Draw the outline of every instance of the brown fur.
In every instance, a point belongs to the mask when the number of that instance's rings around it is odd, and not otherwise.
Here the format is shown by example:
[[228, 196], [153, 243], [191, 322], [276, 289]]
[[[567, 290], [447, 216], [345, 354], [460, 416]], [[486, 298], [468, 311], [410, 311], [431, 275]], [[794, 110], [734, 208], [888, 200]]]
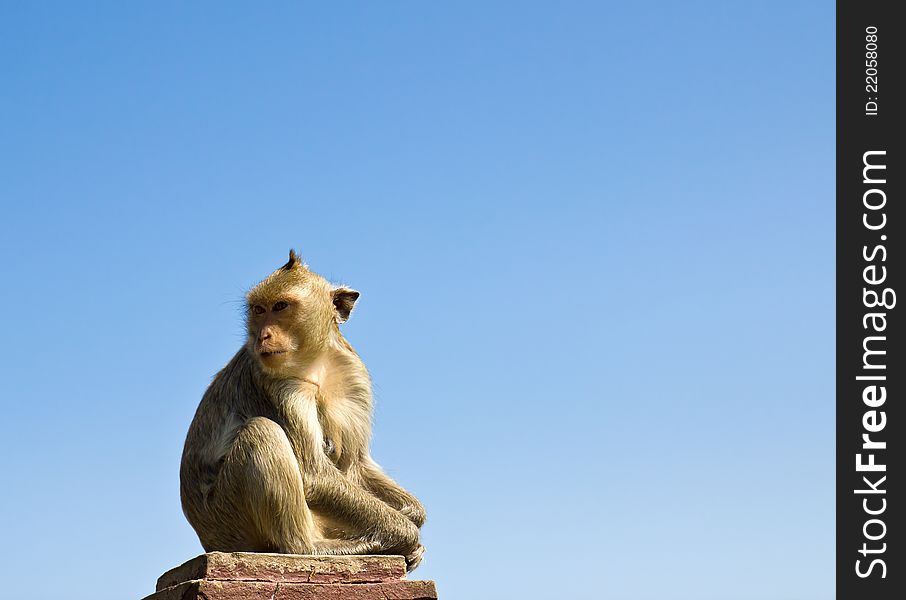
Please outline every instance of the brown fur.
[[419, 501], [388, 477], [370, 457], [372, 398], [370, 378], [364, 364], [340, 332], [339, 324], [347, 319], [359, 294], [349, 288], [335, 287], [306, 267], [293, 250], [287, 263], [248, 292], [247, 342], [215, 377], [201, 401], [187, 435], [180, 472], [182, 507], [206, 551], [251, 551], [314, 554], [394, 553], [406, 555], [410, 570], [419, 564], [424, 549], [419, 542], [419, 530], [426, 516]]

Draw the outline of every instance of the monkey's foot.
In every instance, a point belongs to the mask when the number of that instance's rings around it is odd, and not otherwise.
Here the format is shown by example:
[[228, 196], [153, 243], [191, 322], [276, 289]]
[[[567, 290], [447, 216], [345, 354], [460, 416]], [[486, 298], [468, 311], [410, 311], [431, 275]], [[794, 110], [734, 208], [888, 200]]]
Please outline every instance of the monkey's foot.
[[405, 557], [407, 571], [410, 572], [417, 568], [422, 561], [425, 550], [424, 546], [420, 544], [417, 549]]

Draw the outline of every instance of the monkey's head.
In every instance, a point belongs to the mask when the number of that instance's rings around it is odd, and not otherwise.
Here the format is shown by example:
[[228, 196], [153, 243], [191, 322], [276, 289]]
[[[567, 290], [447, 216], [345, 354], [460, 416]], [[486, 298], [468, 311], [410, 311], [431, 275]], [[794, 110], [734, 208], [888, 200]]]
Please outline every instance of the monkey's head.
[[288, 262], [250, 290], [247, 296], [247, 347], [265, 371], [275, 375], [292, 373], [295, 368], [308, 364], [339, 337], [338, 325], [347, 320], [360, 293], [347, 287], [334, 286], [303, 264], [294, 250], [290, 250]]

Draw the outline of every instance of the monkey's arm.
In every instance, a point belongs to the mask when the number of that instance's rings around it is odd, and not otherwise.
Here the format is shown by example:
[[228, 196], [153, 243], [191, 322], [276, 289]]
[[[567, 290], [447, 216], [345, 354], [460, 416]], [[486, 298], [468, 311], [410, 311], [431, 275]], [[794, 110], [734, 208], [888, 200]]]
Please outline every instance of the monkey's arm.
[[313, 472], [303, 473], [307, 501], [310, 506], [323, 507], [341, 519], [357, 525], [366, 535], [379, 541], [384, 550], [408, 555], [419, 546], [418, 529], [402, 514], [364, 489], [353, 484], [338, 470], [331, 465]]
[[365, 540], [377, 541], [384, 551], [410, 556], [419, 546], [419, 532], [417, 527], [403, 514], [379, 499], [340, 471], [323, 450], [324, 438], [318, 419], [316, 399], [318, 393], [317, 386], [304, 381], [297, 389], [298, 393], [275, 405], [283, 416], [283, 425], [300, 467], [307, 504], [352, 525], [362, 533]]
[[366, 489], [382, 501], [399, 511], [413, 522], [417, 527], [421, 528], [425, 521], [426, 517], [425, 509], [418, 499], [408, 492], [385, 473], [381, 468], [369, 455], [362, 460], [359, 472]]

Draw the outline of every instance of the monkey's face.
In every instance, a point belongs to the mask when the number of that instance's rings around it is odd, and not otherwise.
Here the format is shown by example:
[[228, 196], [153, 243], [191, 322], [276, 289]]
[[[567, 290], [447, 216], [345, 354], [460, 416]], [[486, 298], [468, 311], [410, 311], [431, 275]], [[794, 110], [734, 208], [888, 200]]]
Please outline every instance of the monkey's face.
[[299, 307], [289, 298], [263, 303], [257, 303], [249, 306], [248, 331], [248, 343], [255, 356], [261, 361], [264, 366], [278, 365], [286, 359], [288, 354], [297, 350], [298, 346], [292, 334], [292, 320]]
[[327, 300], [319, 301], [311, 289], [300, 286], [272, 296], [250, 298], [248, 317], [248, 347], [267, 371], [279, 372], [312, 358], [318, 348], [324, 345], [328, 332], [328, 321], [318, 306]]
[[248, 294], [247, 347], [265, 370], [273, 374], [289, 374], [312, 363], [337, 337], [339, 324], [347, 319], [360, 293], [348, 288], [332, 286], [324, 279], [293, 260], [291, 254], [291, 261], [252, 289]]

